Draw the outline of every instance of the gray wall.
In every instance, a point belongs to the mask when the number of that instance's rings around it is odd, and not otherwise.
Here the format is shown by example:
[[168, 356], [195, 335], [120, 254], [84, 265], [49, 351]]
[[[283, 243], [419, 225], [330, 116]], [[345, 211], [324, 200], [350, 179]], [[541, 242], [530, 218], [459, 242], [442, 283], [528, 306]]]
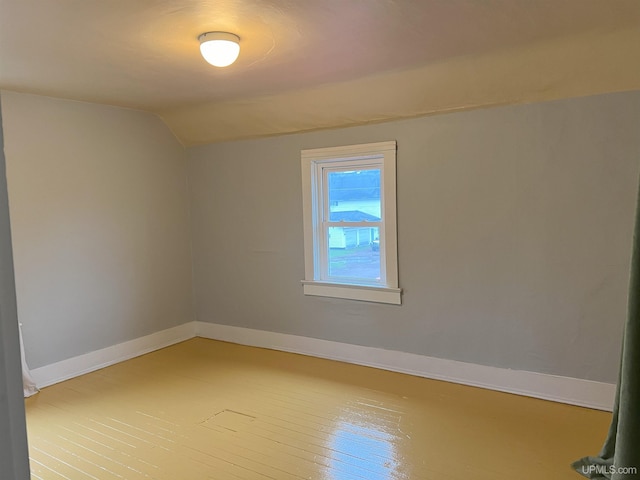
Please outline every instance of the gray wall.
[[23, 397], [16, 302], [7, 191], [3, 137], [1, 128], [2, 116], [0, 111], [0, 467], [2, 478], [14, 480], [25, 480], [29, 478], [29, 471]]
[[138, 111], [31, 95], [2, 92], [8, 182], [15, 263], [18, 312], [23, 328], [26, 355], [31, 369], [143, 336], [193, 320], [191, 260], [185, 150], [157, 116]]
[[[384, 348], [486, 365], [610, 382], [615, 382], [622, 324], [625, 315], [628, 272], [640, 153], [640, 91], [543, 103], [470, 111], [367, 126], [195, 147], [188, 149], [194, 265], [196, 315], [198, 320]], [[300, 282], [304, 275], [300, 164], [300, 149], [392, 140], [398, 141], [398, 217], [400, 286], [405, 290], [401, 307], [304, 296]]]

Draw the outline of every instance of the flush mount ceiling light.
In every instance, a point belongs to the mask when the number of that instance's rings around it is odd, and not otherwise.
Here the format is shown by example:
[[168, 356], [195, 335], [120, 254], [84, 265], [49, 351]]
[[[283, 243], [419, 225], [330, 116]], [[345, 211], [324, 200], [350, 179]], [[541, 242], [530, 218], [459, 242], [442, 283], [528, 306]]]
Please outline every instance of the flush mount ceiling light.
[[199, 36], [201, 54], [207, 62], [216, 67], [225, 67], [232, 64], [238, 57], [240, 49], [239, 43], [240, 39], [237, 35], [225, 32], [208, 32]]

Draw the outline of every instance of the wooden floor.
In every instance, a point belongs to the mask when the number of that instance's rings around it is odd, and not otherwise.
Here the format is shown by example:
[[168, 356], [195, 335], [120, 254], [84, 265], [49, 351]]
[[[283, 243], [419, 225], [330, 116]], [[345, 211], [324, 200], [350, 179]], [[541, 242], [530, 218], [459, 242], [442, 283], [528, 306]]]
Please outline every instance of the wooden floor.
[[449, 480], [580, 479], [568, 466], [573, 459], [598, 452], [611, 416], [607, 413], [308, 357], [201, 339], [195, 339], [50, 387], [26, 401], [32, 479], [150, 479], [183, 480], [210, 479], [340, 480], [427, 479]]

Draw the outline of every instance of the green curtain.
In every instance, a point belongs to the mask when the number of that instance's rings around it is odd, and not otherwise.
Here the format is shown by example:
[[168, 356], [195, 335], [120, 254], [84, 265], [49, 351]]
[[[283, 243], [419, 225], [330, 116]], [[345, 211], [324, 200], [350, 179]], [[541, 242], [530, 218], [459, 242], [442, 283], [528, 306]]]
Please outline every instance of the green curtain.
[[640, 479], [640, 194], [636, 210], [636, 218], [631, 267], [628, 303], [628, 311], [623, 338], [621, 362], [611, 425], [602, 450], [597, 457], [585, 457], [571, 464], [576, 471], [588, 478], [617, 480]]

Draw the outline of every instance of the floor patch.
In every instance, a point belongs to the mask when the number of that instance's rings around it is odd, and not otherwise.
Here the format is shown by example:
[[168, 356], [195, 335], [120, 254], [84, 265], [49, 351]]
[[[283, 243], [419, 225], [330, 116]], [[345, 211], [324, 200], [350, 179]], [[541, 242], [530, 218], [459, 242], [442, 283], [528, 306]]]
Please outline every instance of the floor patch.
[[221, 427], [236, 432], [242, 430], [255, 420], [254, 416], [231, 410], [225, 409], [204, 421], [202, 425], [210, 428], [214, 426]]

